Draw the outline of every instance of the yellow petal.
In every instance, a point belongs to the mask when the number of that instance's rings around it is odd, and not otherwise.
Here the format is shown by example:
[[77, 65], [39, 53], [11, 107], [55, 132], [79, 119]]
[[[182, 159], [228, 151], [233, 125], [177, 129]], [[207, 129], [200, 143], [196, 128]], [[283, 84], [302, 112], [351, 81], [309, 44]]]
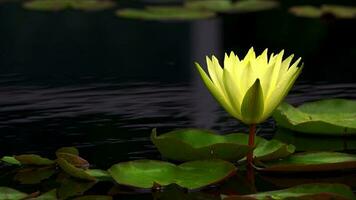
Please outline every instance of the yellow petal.
[[223, 75], [224, 83], [224, 87], [228, 98], [231, 105], [239, 119], [241, 119], [241, 111], [240, 113], [242, 97], [241, 92], [238, 87], [236, 79], [234, 79], [232, 74], [229, 70], [225, 69], [224, 70]]

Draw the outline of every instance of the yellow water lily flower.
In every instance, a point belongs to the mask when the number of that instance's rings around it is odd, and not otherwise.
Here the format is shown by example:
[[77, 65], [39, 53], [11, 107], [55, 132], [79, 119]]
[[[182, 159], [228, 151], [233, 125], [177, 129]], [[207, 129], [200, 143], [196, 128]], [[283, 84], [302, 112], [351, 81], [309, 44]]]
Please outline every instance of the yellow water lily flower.
[[206, 86], [211, 93], [226, 111], [232, 116], [240, 120], [246, 124], [257, 124], [262, 122], [267, 119], [286, 96], [296, 80], [302, 69], [299, 65], [301, 58], [297, 59], [292, 65], [293, 54], [284, 60], [283, 59], [284, 50], [275, 55], [273, 53], [268, 60], [267, 49], [260, 55], [257, 58], [253, 48], [251, 48], [242, 60], [232, 52], [229, 56], [225, 53], [224, 68], [220, 65], [218, 59], [213, 55], [211, 60], [208, 56], [206, 59], [209, 77], [197, 62], [196, 66]]

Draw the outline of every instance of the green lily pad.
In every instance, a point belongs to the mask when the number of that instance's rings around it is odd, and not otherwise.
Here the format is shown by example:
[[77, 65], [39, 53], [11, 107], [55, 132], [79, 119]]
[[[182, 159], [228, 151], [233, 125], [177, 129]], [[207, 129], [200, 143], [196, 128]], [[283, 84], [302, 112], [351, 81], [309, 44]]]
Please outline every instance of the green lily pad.
[[45, 158], [42, 157], [38, 155], [32, 154], [26, 154], [22, 155], [18, 155], [13, 157], [21, 163], [21, 164], [26, 165], [39, 165], [37, 166], [46, 165], [52, 165], [56, 163], [52, 160]]
[[56, 156], [58, 153], [66, 153], [75, 155], [79, 156], [79, 150], [77, 148], [73, 147], [61, 147], [63, 148], [59, 148], [56, 152]]
[[273, 116], [276, 121], [278, 126], [300, 132], [307, 133], [327, 135], [356, 135], [356, 101], [349, 100], [343, 99], [329, 99], [314, 102], [306, 103], [296, 108], [286, 103], [282, 103], [276, 110], [273, 115]]
[[31, 200], [53, 200], [57, 199], [57, 191], [58, 190], [54, 189], [52, 190], [51, 190], [35, 198], [31, 198]]
[[356, 170], [356, 155], [343, 153], [333, 152], [311, 152], [307, 153], [300, 153], [294, 154], [284, 159], [261, 163], [261, 168], [258, 167], [259, 170], [265, 172], [309, 172], [307, 171], [314, 172], [326, 171], [341, 170]]
[[327, 5], [322, 5], [321, 7], [307, 6], [309, 5], [301, 6], [295, 6], [290, 8], [289, 11], [293, 14], [300, 17], [317, 18], [319, 18], [327, 14], [332, 15], [337, 18], [344, 19], [349, 19], [356, 18], [356, 7], [349, 6], [333, 5], [329, 5], [325, 4]]
[[83, 180], [94, 181], [96, 180], [96, 178], [88, 174], [84, 169], [76, 167], [66, 160], [62, 158], [58, 158], [57, 161], [58, 164], [61, 168], [65, 172], [73, 177], [78, 178]]
[[22, 184], [37, 184], [44, 180], [49, 178], [50, 177], [55, 173], [55, 169], [54, 168], [50, 168], [47, 167], [43, 168], [26, 168], [18, 170], [14, 178], [15, 180], [20, 182]]
[[303, 199], [307, 200], [318, 199], [350, 200], [354, 200], [356, 198], [352, 191], [348, 186], [340, 184], [325, 184], [321, 183], [319, 184], [306, 184], [293, 187], [286, 189], [259, 193], [255, 194], [239, 196], [232, 196], [223, 198], [223, 200], [243, 200], [241, 199], [258, 200], [276, 199], [280, 200]]
[[21, 163], [13, 157], [11, 156], [5, 156], [3, 157], [2, 157], [0, 161], [4, 162], [11, 165], [21, 165]]
[[0, 199], [5, 200], [16, 200], [23, 199], [29, 196], [28, 195], [28, 194], [21, 192], [11, 188], [5, 187], [0, 187]]
[[289, 9], [289, 12], [295, 15], [296, 16], [300, 17], [317, 18], [321, 17], [323, 14], [322, 10], [320, 8], [313, 6], [305, 5], [307, 6], [294, 6]]
[[86, 172], [86, 173], [91, 176], [95, 178], [97, 179], [95, 180], [102, 181], [112, 181], [112, 177], [111, 176], [107, 171], [99, 169], [89, 169], [84, 171]]
[[67, 9], [74, 9], [88, 11], [96, 11], [103, 10], [111, 8], [115, 6], [115, 3], [111, 1], [107, 0], [34, 0], [32, 1], [28, 1], [23, 4], [24, 8], [31, 10], [46, 11], [59, 11]]
[[326, 136], [320, 137], [313, 135], [300, 134], [291, 130], [283, 128], [278, 128], [273, 138], [288, 144], [292, 144], [296, 147], [296, 151], [343, 151], [356, 150], [356, 138], [352, 137], [344, 137]]
[[[245, 157], [251, 149], [248, 145], [248, 135], [241, 133], [234, 133], [226, 135], [219, 135], [210, 131], [198, 129], [184, 129], [172, 131], [158, 136], [154, 128], [151, 135], [151, 139], [162, 155], [167, 158], [174, 160], [185, 161], [204, 159], [219, 159], [233, 161], [237, 161]], [[254, 156], [260, 160], [271, 160], [287, 156], [294, 152], [294, 146], [282, 143], [276, 140], [268, 141], [260, 137], [256, 137], [256, 147], [254, 151]], [[180, 147], [178, 152], [176, 147]]]
[[185, 7], [192, 9], [205, 10], [217, 12], [227, 12], [231, 13], [232, 12], [236, 13], [255, 12], [267, 10], [275, 8], [279, 6], [278, 2], [276, 1], [264, 0], [254, 0], [238, 1], [235, 3], [229, 0], [199, 0], [195, 1], [189, 1], [185, 3]]
[[192, 20], [210, 18], [215, 16], [215, 13], [207, 11], [201, 11], [188, 9], [181, 7], [172, 7], [160, 6], [157, 6], [153, 7], [148, 7], [144, 9], [130, 9], [132, 8], [118, 10], [117, 13], [116, 11], [117, 16], [122, 17], [134, 19], [151, 20]]
[[159, 186], [166, 186], [170, 184], [176, 184], [182, 187], [190, 189], [195, 189], [210, 185], [221, 181], [231, 176], [236, 173], [236, 167], [232, 164], [228, 162], [220, 160], [208, 160], [187, 162], [177, 166], [168, 162], [149, 160], [139, 160], [135, 161], [131, 161], [117, 164], [112, 166], [108, 171], [117, 183], [124, 185], [140, 188], [145, 188], [147, 189]]

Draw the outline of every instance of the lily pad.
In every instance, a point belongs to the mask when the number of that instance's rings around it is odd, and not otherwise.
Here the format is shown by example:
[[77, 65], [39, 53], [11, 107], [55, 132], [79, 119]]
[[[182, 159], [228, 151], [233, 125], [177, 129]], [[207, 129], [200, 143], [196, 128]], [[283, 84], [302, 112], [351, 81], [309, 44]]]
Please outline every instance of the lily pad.
[[278, 126], [296, 131], [306, 133], [326, 135], [356, 135], [356, 101], [343, 99], [329, 99], [327, 100], [322, 100], [314, 102], [306, 103], [296, 108], [286, 103], [282, 103], [276, 110], [273, 115], [273, 116], [276, 121]]
[[244, 199], [255, 200], [278, 199], [278, 200], [291, 199], [323, 199], [346, 200], [352, 200], [356, 199], [356, 198], [352, 191], [348, 186], [340, 184], [325, 184], [321, 183], [319, 184], [306, 184], [293, 187], [287, 189], [265, 192], [250, 195], [236, 196], [232, 196], [223, 198], [223, 200], [240, 200]]
[[75, 179], [69, 178], [67, 178], [62, 181], [60, 186], [57, 190], [57, 194], [59, 199], [68, 199], [69, 197], [73, 197], [77, 196], [82, 195], [88, 190], [93, 187], [96, 183], [97, 182], [91, 181], [92, 182], [79, 181]]
[[112, 181], [112, 177], [111, 176], [107, 171], [99, 169], [89, 169], [84, 171], [86, 172], [86, 173], [91, 176], [95, 178], [97, 179], [95, 180], [102, 181]]
[[57, 191], [58, 190], [54, 189], [52, 190], [51, 190], [35, 198], [30, 199], [32, 200], [52, 200], [57, 199]]
[[73, 177], [78, 178], [83, 180], [94, 181], [96, 180], [96, 178], [88, 174], [84, 169], [76, 167], [66, 160], [62, 158], [58, 158], [57, 161], [58, 164], [61, 168], [65, 172]]
[[21, 163], [21, 164], [26, 165], [39, 165], [37, 166], [46, 165], [52, 165], [56, 163], [52, 160], [45, 158], [42, 157], [38, 155], [32, 154], [26, 154], [22, 155], [18, 155], [13, 157]]
[[9, 200], [14, 200], [23, 199], [29, 196], [28, 195], [28, 194], [21, 192], [11, 188], [5, 187], [0, 187], [0, 199]]
[[108, 171], [117, 183], [124, 185], [140, 188], [144, 188], [148, 189], [160, 186], [166, 186], [170, 184], [176, 184], [182, 187], [190, 189], [195, 189], [217, 183], [231, 176], [236, 173], [236, 167], [232, 164], [228, 162], [220, 160], [208, 160], [187, 162], [177, 166], [168, 162], [149, 160], [138, 160], [136, 161], [131, 161], [117, 164], [112, 166]]
[[323, 171], [346, 170], [356, 170], [356, 155], [343, 153], [333, 152], [310, 152], [308, 153], [300, 153], [294, 154], [286, 158], [279, 160], [267, 162], [260, 164], [263, 167], [258, 167], [259, 170], [265, 172], [319, 172]]
[[49, 178], [50, 177], [55, 173], [55, 169], [53, 168], [46, 167], [44, 168], [26, 168], [18, 170], [14, 178], [15, 180], [20, 182], [22, 184], [37, 184], [44, 180]]
[[[184, 129], [172, 131], [158, 136], [154, 128], [151, 135], [151, 139], [162, 155], [167, 158], [174, 160], [185, 161], [204, 159], [219, 159], [233, 161], [237, 161], [245, 157], [251, 149], [248, 145], [248, 135], [241, 133], [234, 133], [226, 135], [219, 135], [210, 131], [198, 129]], [[256, 137], [256, 147], [254, 151], [254, 156], [260, 160], [271, 160], [287, 156], [294, 152], [294, 146], [282, 143], [276, 140], [269, 141], [260, 137]], [[180, 147], [178, 151], [176, 147]]]
[[201, 11], [188, 9], [181, 7], [173, 7], [159, 6], [156, 6], [152, 7], [148, 7], [144, 9], [134, 9], [130, 8], [124, 9], [119, 10], [116, 12], [117, 16], [122, 17], [134, 19], [151, 20], [192, 20], [210, 18], [215, 16], [215, 13], [207, 11]]
[[5, 156], [3, 157], [2, 157], [0, 161], [4, 162], [11, 165], [21, 165], [21, 163], [13, 157], [11, 156]]
[[24, 8], [31, 10], [46, 11], [59, 11], [67, 9], [74, 9], [88, 11], [94, 11], [103, 10], [111, 8], [115, 6], [115, 3], [111, 1], [107, 0], [34, 0], [32, 1], [28, 1], [23, 4]]
[[230, 0], [198, 0], [196, 1], [189, 1], [185, 3], [185, 7], [192, 9], [206, 10], [210, 11], [219, 12], [237, 13], [254, 12], [262, 11], [272, 9], [278, 7], [279, 5], [277, 1], [263, 0], [254, 0], [242, 1], [238, 1], [234, 3]]
[[333, 5], [329, 5], [325, 4], [327, 5], [322, 5], [321, 7], [309, 6], [310, 5], [299, 6], [295, 6], [290, 8], [289, 11], [293, 14], [300, 17], [315, 18], [319, 18], [326, 15], [331, 15], [337, 18], [344, 19], [349, 19], [356, 18], [356, 7], [350, 6]]
[[315, 135], [300, 134], [291, 130], [283, 128], [278, 128], [273, 138], [281, 141], [285, 143], [292, 144], [296, 147], [296, 151], [345, 151], [356, 150], [356, 138], [352, 137], [345, 137], [327, 136], [319, 137]]

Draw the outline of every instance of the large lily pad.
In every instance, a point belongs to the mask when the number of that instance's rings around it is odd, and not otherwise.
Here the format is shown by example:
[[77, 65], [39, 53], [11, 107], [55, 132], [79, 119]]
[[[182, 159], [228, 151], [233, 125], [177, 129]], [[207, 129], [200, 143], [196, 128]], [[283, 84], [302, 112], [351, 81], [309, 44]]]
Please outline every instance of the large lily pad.
[[67, 9], [74, 9], [88, 11], [94, 11], [103, 10], [114, 7], [115, 3], [111, 1], [107, 0], [31, 0], [33, 1], [28, 1], [23, 4], [24, 8], [31, 10], [46, 11], [59, 11]]
[[[158, 136], [154, 128], [151, 135], [151, 139], [162, 155], [167, 158], [182, 161], [187, 161], [203, 159], [220, 159], [232, 161], [237, 161], [245, 157], [251, 149], [248, 145], [248, 135], [241, 133], [234, 133], [226, 135], [219, 135], [210, 131], [198, 129], [184, 129], [172, 131]], [[256, 137], [256, 147], [254, 151], [254, 156], [260, 160], [271, 160], [287, 156], [294, 152], [294, 146], [282, 143], [276, 140], [268, 141], [260, 137]], [[176, 150], [178, 146], [180, 150]]]
[[343, 99], [330, 99], [307, 103], [306, 103], [296, 108], [286, 103], [282, 103], [276, 110], [273, 115], [273, 116], [277, 123], [277, 125], [286, 128], [296, 131], [306, 133], [329, 135], [356, 135], [356, 101], [349, 100]]
[[280, 200], [303, 199], [307, 200], [316, 199], [321, 199], [325, 200], [327, 199], [332, 200], [330, 199], [337, 200], [352, 200], [356, 199], [356, 198], [352, 191], [348, 186], [340, 184], [324, 184], [307, 184], [301, 185], [286, 189], [266, 192], [248, 195], [238, 196], [233, 196], [222, 198], [225, 200], [259, 200], [276, 199]]
[[220, 160], [209, 160], [188, 162], [177, 166], [168, 162], [149, 160], [136, 160], [138, 161], [133, 161], [121, 163], [114, 165], [108, 170], [111, 175], [117, 183], [124, 185], [140, 188], [153, 188], [159, 186], [166, 186], [170, 184], [176, 184], [185, 188], [192, 189], [196, 189], [219, 182], [235, 174], [236, 170], [235, 166], [228, 162]]
[[279, 5], [277, 1], [264, 0], [254, 0], [242, 1], [238, 1], [234, 3], [230, 0], [198, 0], [196, 1], [188, 1], [185, 3], [185, 7], [192, 9], [206, 10], [210, 11], [219, 12], [226, 12], [230, 13], [232, 12], [237, 13], [254, 12], [272, 9], [276, 7]]
[[352, 137], [343, 137], [327, 136], [319, 137], [316, 135], [312, 135], [300, 134], [291, 130], [283, 128], [278, 128], [273, 138], [288, 144], [292, 144], [296, 147], [296, 151], [345, 151], [356, 150], [356, 138]]
[[322, 171], [345, 170], [356, 170], [356, 155], [343, 153], [333, 152], [310, 152], [308, 153], [300, 153], [294, 154], [286, 158], [279, 160], [267, 162], [260, 164], [262, 167], [257, 169], [266, 172], [318, 172]]
[[173, 7], [159, 6], [156, 6], [152, 7], [148, 7], [144, 9], [134, 9], [130, 8], [124, 9], [119, 10], [116, 12], [117, 16], [122, 17], [134, 19], [151, 20], [192, 20], [210, 18], [215, 16], [215, 13], [207, 11], [205, 11], [193, 10], [181, 7]]
[[18, 191], [14, 189], [6, 187], [0, 187], [0, 199], [7, 200], [14, 200], [23, 199], [29, 196], [28, 195], [28, 194], [21, 192]]

